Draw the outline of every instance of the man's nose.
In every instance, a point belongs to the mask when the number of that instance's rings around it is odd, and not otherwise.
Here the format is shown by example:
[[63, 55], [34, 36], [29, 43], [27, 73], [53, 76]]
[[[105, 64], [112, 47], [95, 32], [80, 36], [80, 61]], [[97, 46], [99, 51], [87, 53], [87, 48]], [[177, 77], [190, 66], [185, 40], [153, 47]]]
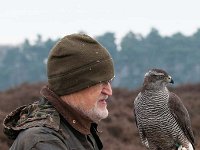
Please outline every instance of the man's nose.
[[110, 82], [107, 82], [103, 84], [104, 88], [103, 86], [102, 93], [109, 96], [113, 95], [112, 94], [112, 88]]

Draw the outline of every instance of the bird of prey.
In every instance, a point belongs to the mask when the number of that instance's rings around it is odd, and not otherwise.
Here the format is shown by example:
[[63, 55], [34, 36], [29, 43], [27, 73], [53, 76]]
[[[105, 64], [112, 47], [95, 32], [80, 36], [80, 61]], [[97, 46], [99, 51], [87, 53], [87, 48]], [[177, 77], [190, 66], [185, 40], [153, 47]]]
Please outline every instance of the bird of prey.
[[167, 89], [167, 85], [174, 82], [171, 76], [165, 71], [161, 69], [151, 69], [145, 74], [144, 79], [143, 86], [140, 92], [135, 99], [134, 104], [134, 112], [137, 126], [142, 143], [146, 146], [147, 149], [152, 150], [194, 150], [194, 136], [192, 130], [190, 119], [188, 112], [182, 102], [180, 98], [175, 94], [171, 92]]

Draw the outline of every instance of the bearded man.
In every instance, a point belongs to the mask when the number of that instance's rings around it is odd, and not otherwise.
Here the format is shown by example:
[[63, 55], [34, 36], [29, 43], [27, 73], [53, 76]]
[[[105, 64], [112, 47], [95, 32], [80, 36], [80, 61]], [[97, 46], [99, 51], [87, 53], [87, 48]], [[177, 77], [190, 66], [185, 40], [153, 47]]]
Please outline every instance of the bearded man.
[[84, 34], [72, 34], [64, 37], [60, 40], [57, 43], [51, 50], [48, 57], [47, 68], [48, 84], [41, 89], [41, 93], [42, 99], [29, 105], [18, 108], [7, 116], [4, 121], [4, 132], [10, 139], [14, 139], [14, 142], [9, 150], [76, 150], [101, 150], [103, 147], [98, 135], [97, 126], [100, 120], [108, 117], [107, 102], [108, 97], [112, 95], [112, 90], [110, 82], [114, 77], [114, 70], [112, 58], [107, 50], [95, 40], [89, 36]]

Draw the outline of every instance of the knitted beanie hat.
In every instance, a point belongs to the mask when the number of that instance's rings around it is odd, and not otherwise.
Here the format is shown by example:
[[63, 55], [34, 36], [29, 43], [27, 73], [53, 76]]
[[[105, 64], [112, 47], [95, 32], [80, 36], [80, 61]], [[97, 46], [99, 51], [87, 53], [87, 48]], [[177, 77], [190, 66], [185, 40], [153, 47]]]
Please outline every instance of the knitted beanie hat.
[[107, 81], [111, 80], [114, 76], [114, 68], [112, 59], [108, 51], [103, 47], [95, 40], [88, 36], [83, 34], [73, 34], [64, 37], [59, 41], [57, 43], [52, 49], [49, 55], [47, 65], [47, 71], [49, 88], [54, 91], [57, 95], [61, 96], [69, 94], [92, 86], [101, 82]]

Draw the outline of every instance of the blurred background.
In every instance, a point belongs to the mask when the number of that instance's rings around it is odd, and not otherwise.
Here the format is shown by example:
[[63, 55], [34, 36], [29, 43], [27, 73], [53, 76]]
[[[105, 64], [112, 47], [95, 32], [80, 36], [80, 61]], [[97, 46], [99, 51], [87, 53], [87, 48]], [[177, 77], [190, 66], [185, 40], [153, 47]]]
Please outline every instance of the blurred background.
[[97, 39], [102, 45], [108, 49], [112, 56], [115, 64], [115, 78], [112, 84], [113, 88], [113, 95], [110, 99], [109, 106], [110, 114], [108, 118], [102, 122], [100, 128], [104, 131], [101, 136], [105, 146], [104, 150], [140, 150], [145, 148], [141, 144], [135, 124], [133, 113], [133, 102], [141, 87], [144, 75], [150, 68], [161, 68], [165, 70], [173, 77], [175, 84], [171, 89], [181, 97], [191, 116], [192, 124], [196, 139], [196, 145], [200, 150], [200, 53], [200, 12], [199, 8], [200, 2], [197, 0], [170, 0], [166, 1], [160, 0], [131, 0], [117, 1], [111, 0], [107, 1], [85, 0], [86, 1], [76, 0], [71, 1], [65, 0], [48, 1], [30, 0], [31, 1], [22, 0], [14, 1], [9, 0], [5, 1], [1, 1], [0, 10], [0, 125], [0, 149], [7, 150], [11, 143], [3, 134], [2, 129], [2, 122], [5, 116], [11, 111], [21, 105], [30, 103], [39, 99], [39, 92], [41, 87], [46, 84], [47, 80], [46, 73], [46, 65], [48, 53], [53, 46], [59, 39], [68, 34], [77, 33], [85, 33]]

